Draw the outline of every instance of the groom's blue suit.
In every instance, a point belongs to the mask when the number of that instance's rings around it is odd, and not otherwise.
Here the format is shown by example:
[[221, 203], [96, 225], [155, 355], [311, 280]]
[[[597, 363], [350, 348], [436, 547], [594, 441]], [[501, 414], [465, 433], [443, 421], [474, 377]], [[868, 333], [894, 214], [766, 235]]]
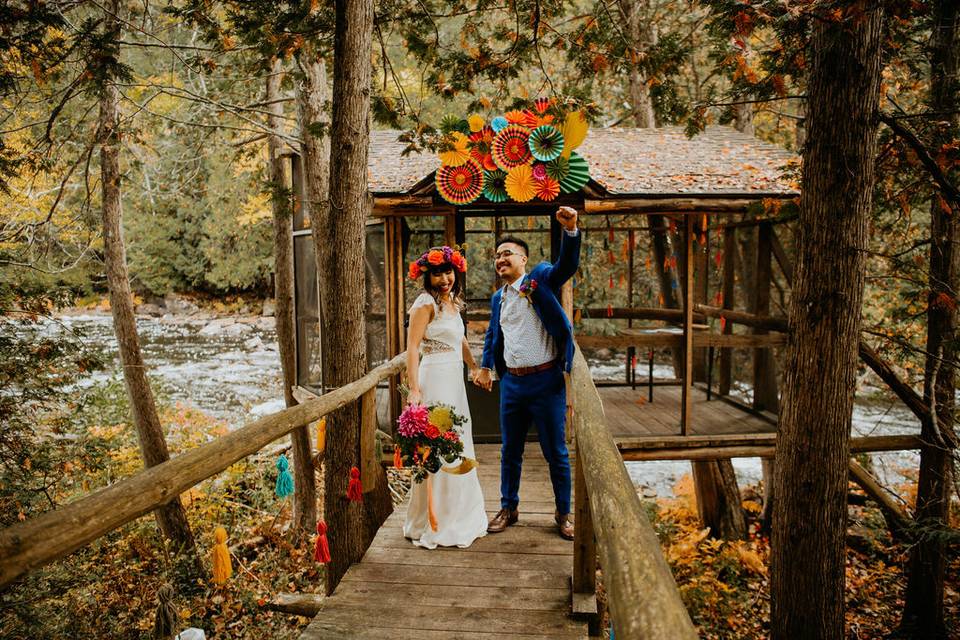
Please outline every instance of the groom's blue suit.
[[548, 462], [558, 513], [569, 514], [571, 486], [569, 458], [565, 440], [566, 394], [563, 371], [570, 371], [574, 350], [572, 326], [562, 308], [560, 294], [561, 286], [577, 272], [582, 235], [571, 236], [563, 231], [559, 258], [555, 263], [541, 262], [523, 280], [532, 290], [528, 298], [545, 330], [553, 339], [557, 349], [557, 366], [524, 376], [517, 376], [509, 373], [504, 357], [504, 335], [500, 320], [503, 287], [494, 293], [491, 300], [491, 319], [486, 333], [481, 367], [495, 369], [500, 380], [500, 421], [502, 440], [501, 465], [501, 508], [513, 510], [517, 508], [523, 454], [526, 435], [531, 423], [536, 424], [543, 455]]

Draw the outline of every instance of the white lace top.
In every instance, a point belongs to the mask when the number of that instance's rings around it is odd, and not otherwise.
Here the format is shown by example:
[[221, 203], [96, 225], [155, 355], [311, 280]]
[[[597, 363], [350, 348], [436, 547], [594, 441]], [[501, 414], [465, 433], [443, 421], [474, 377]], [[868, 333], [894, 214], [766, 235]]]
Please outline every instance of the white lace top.
[[449, 310], [441, 309], [430, 294], [423, 292], [415, 300], [409, 310], [410, 315], [417, 309], [424, 306], [432, 306], [434, 313], [433, 320], [428, 323], [420, 346], [420, 356], [428, 356], [433, 354], [454, 352], [460, 355], [462, 341], [464, 334], [464, 326], [460, 314]]

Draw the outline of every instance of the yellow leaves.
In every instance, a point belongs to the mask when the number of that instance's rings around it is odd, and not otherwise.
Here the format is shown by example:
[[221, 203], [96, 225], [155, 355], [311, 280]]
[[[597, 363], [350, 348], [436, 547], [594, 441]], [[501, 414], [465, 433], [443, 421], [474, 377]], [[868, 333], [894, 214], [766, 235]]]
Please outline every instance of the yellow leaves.
[[729, 545], [735, 552], [739, 558], [742, 565], [755, 574], [762, 576], [766, 576], [768, 571], [766, 564], [755, 550], [749, 548], [746, 543], [740, 541], [729, 543]]
[[267, 193], [258, 193], [248, 195], [240, 207], [235, 219], [238, 226], [246, 226], [255, 224], [272, 218], [272, 208], [271, 195]]

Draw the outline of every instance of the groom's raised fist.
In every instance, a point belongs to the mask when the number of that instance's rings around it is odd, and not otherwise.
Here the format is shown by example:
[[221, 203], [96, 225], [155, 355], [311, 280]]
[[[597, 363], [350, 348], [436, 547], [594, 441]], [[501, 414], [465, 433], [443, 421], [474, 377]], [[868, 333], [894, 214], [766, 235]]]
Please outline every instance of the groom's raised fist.
[[562, 206], [557, 210], [556, 217], [557, 221], [567, 230], [573, 232], [577, 227], [577, 221], [578, 215], [576, 210], [571, 207], [566, 206]]

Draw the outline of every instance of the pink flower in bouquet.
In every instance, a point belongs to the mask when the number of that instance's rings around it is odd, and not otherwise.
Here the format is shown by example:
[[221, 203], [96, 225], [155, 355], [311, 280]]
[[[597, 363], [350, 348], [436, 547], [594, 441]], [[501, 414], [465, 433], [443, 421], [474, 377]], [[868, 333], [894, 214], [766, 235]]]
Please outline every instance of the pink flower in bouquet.
[[398, 433], [405, 437], [414, 437], [423, 432], [426, 428], [428, 424], [428, 417], [429, 413], [427, 407], [420, 405], [409, 405], [398, 418]]
[[451, 430], [441, 434], [443, 438], [453, 442], [459, 442], [459, 437], [457, 433]]

